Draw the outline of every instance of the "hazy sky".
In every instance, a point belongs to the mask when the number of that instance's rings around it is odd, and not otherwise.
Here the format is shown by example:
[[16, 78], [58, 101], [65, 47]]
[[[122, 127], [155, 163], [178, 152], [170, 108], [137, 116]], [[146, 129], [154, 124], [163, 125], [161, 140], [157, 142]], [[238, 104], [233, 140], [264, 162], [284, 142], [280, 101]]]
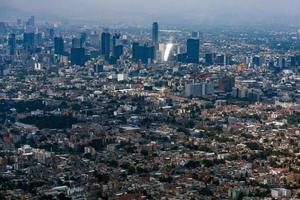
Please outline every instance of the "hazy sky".
[[274, 22], [280, 21], [286, 21], [290, 23], [296, 22], [300, 22], [300, 0], [0, 0], [0, 6], [8, 6], [36, 14], [40, 14], [44, 13], [48, 15], [71, 19], [94, 20], [106, 21], [110, 23], [126, 22], [131, 23], [142, 23], [156, 20], [168, 23], [177, 23], [196, 24], [205, 22], [208, 23], [216, 23], [214, 22], [235, 24], [236, 23], [246, 23], [250, 22], [257, 23], [266, 23], [270, 20]]

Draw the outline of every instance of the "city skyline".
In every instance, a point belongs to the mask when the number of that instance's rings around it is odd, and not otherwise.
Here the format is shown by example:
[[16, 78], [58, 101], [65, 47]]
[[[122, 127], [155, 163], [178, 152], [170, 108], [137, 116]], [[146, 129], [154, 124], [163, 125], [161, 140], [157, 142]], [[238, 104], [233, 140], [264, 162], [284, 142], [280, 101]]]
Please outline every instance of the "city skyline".
[[188, 0], [184, 1], [158, 0], [147, 1], [141, 0], [51, 0], [1, 0], [0, 7], [0, 200], [147, 200], [164, 200], [168, 199], [195, 200], [300, 199], [300, 23], [297, 9], [300, 5], [296, 0]]

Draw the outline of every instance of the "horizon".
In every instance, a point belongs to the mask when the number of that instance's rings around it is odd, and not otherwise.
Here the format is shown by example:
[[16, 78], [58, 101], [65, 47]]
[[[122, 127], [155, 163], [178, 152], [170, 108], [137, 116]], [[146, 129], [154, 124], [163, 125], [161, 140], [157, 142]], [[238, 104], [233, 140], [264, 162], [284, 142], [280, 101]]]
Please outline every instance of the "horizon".
[[[262, 1], [258, 0], [246, 1], [241, 2], [238, 0], [226, 0], [222, 2], [219, 0], [205, 0], [200, 2], [195, 0], [188, 0], [184, 2], [173, 2], [169, 0], [160, 1], [156, 0], [150, 2], [146, 1], [128, 0], [114, 0], [107, 2], [92, 0], [85, 1], [79, 0], [64, 0], [63, 2], [56, 0], [52, 1], [46, 0], [42, 2], [35, 0], [4, 0], [0, 5], [1, 12], [0, 17], [1, 20], [10, 20], [31, 15], [37, 16], [41, 20], [55, 20], [99, 22], [104, 25], [111, 24], [121, 24], [144, 25], [148, 24], [153, 21], [157, 21], [163, 24], [170, 25], [183, 25], [187, 26], [202, 25], [226, 25], [230, 26], [243, 25], [268, 25], [273, 24], [277, 25], [298, 26], [299, 24], [300, 15], [296, 8], [300, 6], [300, 2], [295, 0], [288, 0], [283, 2], [282, 0], [266, 0]], [[272, 3], [272, 8], [269, 4]]]

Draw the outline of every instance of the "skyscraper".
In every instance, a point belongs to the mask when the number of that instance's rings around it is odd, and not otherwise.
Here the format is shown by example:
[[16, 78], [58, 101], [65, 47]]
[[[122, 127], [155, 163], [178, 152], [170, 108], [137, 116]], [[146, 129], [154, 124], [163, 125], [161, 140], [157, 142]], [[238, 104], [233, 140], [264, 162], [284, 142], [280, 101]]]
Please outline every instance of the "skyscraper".
[[206, 53], [205, 56], [205, 61], [206, 65], [210, 65], [209, 66], [214, 64], [216, 54], [215, 56], [215, 53]]
[[199, 63], [200, 51], [200, 41], [197, 39], [188, 39], [187, 42], [187, 62], [190, 63]]
[[63, 38], [59, 37], [55, 37], [54, 40], [54, 53], [59, 55], [63, 55], [64, 51], [64, 42]]
[[35, 34], [33, 33], [24, 33], [23, 36], [23, 46], [26, 52], [31, 54], [32, 52], [33, 54], [34, 48], [34, 38]]
[[72, 48], [71, 51], [71, 64], [76, 65], [83, 66], [85, 63], [85, 49], [83, 48]]
[[224, 54], [220, 54], [216, 55], [215, 63], [218, 65], [223, 66], [226, 64], [226, 58]]
[[9, 35], [8, 42], [9, 51], [9, 55], [15, 55], [16, 41], [16, 35], [12, 33], [12, 34]]
[[139, 50], [139, 46], [140, 47], [138, 42], [134, 42], [132, 45], [132, 59], [136, 62], [137, 62], [139, 58], [139, 52], [140, 54]]
[[252, 59], [252, 62], [254, 66], [261, 66], [261, 57], [259, 55], [255, 55]]
[[87, 40], [87, 33], [86, 32], [82, 32], [80, 35], [80, 39], [81, 47], [84, 47]]
[[123, 53], [123, 45], [116, 45], [114, 48], [114, 57], [117, 59], [121, 58], [120, 57]]
[[72, 41], [72, 48], [81, 48], [82, 47], [81, 40], [78, 38], [73, 38]]
[[117, 57], [116, 56], [115, 54], [117, 53], [115, 53], [116, 47], [118, 44], [117, 45], [119, 38], [120, 40], [121, 35], [119, 34], [114, 34], [112, 38], [112, 46], [113, 44], [112, 52], [113, 56]]
[[100, 38], [99, 34], [95, 33], [94, 33], [90, 35], [90, 42], [91, 46], [97, 49], [100, 49]]
[[157, 46], [159, 39], [159, 30], [158, 23], [156, 22], [154, 22], [152, 26], [152, 41], [155, 46]]
[[103, 32], [101, 36], [101, 54], [106, 58], [104, 59], [108, 61], [110, 57], [110, 43], [111, 37], [110, 33], [106, 32]]
[[25, 27], [27, 32], [35, 32], [35, 17], [33, 16], [31, 16], [26, 23], [26, 27]]
[[155, 47], [153, 46], [148, 46], [146, 45], [140, 46], [139, 43], [135, 42], [132, 46], [132, 56], [134, 61], [136, 62], [141, 61], [141, 62], [146, 64], [153, 61], [153, 60], [155, 56]]

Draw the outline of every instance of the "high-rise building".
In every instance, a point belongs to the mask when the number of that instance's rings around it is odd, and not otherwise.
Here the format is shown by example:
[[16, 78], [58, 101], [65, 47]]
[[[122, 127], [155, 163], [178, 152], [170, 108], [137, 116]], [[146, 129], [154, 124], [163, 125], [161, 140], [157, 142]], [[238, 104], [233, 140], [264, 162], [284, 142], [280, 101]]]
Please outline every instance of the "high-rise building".
[[106, 61], [107, 60], [108, 61], [110, 57], [110, 44], [111, 36], [109, 32], [103, 32], [101, 36], [101, 53], [104, 57]]
[[177, 61], [179, 62], [186, 63], [187, 61], [187, 54], [185, 53], [180, 53], [182, 54], [177, 54]]
[[82, 44], [80, 39], [78, 38], [73, 38], [72, 41], [72, 48], [82, 48]]
[[216, 54], [215, 64], [217, 65], [224, 66], [226, 63], [226, 58], [224, 54], [218, 54], [217, 56]]
[[100, 38], [99, 34], [94, 33], [90, 35], [90, 42], [91, 46], [97, 49], [100, 49]]
[[214, 54], [216, 53], [206, 53], [205, 56], [205, 64], [211, 66], [209, 65], [213, 65], [215, 60], [216, 55]]
[[87, 33], [86, 32], [82, 32], [80, 35], [80, 39], [83, 40], [81, 41], [85, 43], [87, 39]]
[[63, 55], [64, 53], [64, 39], [61, 37], [55, 37], [54, 40], [54, 53], [59, 55]]
[[9, 51], [9, 55], [15, 55], [16, 43], [16, 35], [12, 33], [12, 34], [9, 35], [8, 42]]
[[120, 57], [123, 53], [123, 45], [116, 45], [114, 48], [114, 57], [117, 59], [121, 58]]
[[35, 17], [33, 16], [31, 16], [26, 23], [26, 27], [25, 27], [27, 32], [35, 32]]
[[190, 63], [199, 63], [200, 53], [200, 41], [197, 39], [188, 39], [187, 42], [187, 62]]
[[93, 70], [94, 68], [94, 73], [98, 74], [99, 73], [103, 72], [103, 65], [102, 64], [98, 64], [98, 63], [94, 65]]
[[230, 92], [232, 92], [232, 89], [235, 85], [235, 78], [234, 78], [230, 76], [224, 76], [220, 78], [219, 81], [219, 90], [227, 93]]
[[197, 32], [192, 32], [191, 36], [192, 34], [192, 38], [198, 39], [199, 37], [200, 39], [200, 32], [196, 31]]
[[185, 96], [188, 97], [201, 97], [213, 94], [214, 92], [214, 88], [212, 83], [209, 83], [204, 82], [200, 83], [194, 83], [186, 84], [185, 87]]
[[72, 65], [76, 65], [83, 66], [85, 63], [85, 49], [83, 48], [72, 48], [71, 51], [71, 63]]
[[152, 41], [155, 46], [158, 44], [159, 38], [159, 27], [157, 22], [154, 22], [152, 25]]
[[155, 47], [153, 46], [148, 46], [146, 45], [140, 46], [139, 43], [135, 42], [132, 46], [132, 52], [133, 56], [132, 57], [135, 62], [141, 61], [143, 63], [148, 64], [146, 63], [151, 63], [155, 57]]
[[120, 40], [121, 35], [119, 34], [114, 34], [112, 38], [112, 43], [113, 47], [112, 50], [112, 54], [115, 58], [116, 56], [116, 51], [115, 53], [116, 47], [116, 46], [120, 45], [118, 43], [119, 38]]
[[35, 34], [33, 33], [24, 33], [23, 36], [23, 46], [26, 52], [31, 54], [32, 52], [33, 54], [34, 48], [34, 40], [35, 42], [34, 38]]
[[300, 66], [300, 55], [294, 55], [290, 57], [290, 65], [294, 67], [296, 66]]
[[40, 33], [36, 33], [34, 37], [34, 45], [37, 46], [41, 46], [42, 44], [42, 34]]
[[252, 60], [252, 64], [255, 66], [261, 66], [261, 62], [262, 64], [260, 56], [257, 55], [253, 57]]
[[132, 58], [136, 63], [138, 61], [139, 55], [140, 51], [139, 53], [139, 43], [138, 42], [134, 42], [132, 45]]

